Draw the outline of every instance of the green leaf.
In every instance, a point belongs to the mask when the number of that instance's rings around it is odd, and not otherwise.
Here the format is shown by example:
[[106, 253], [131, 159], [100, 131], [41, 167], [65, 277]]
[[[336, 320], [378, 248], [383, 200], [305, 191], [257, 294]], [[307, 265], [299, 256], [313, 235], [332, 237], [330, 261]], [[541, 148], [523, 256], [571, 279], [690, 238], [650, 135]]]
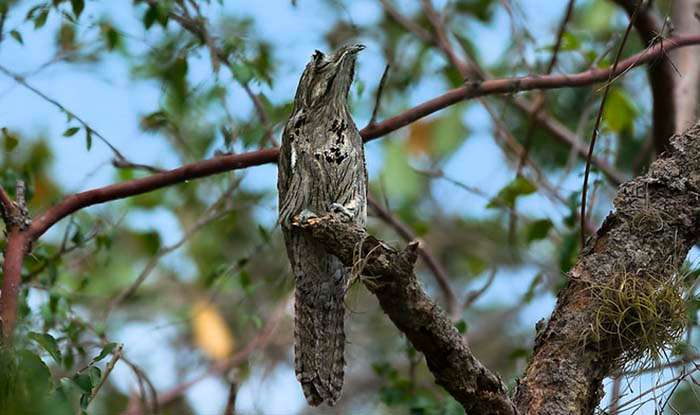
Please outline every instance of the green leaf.
[[18, 145], [19, 141], [19, 140], [16, 135], [12, 134], [7, 128], [3, 127], [1, 130], [2, 132], [4, 144], [5, 151], [9, 152], [13, 150]]
[[533, 279], [530, 283], [526, 292], [523, 296], [523, 302], [530, 303], [534, 297], [536, 289], [539, 285], [543, 279], [543, 274], [538, 273]]
[[582, 21], [579, 24], [591, 33], [605, 32], [610, 30], [611, 21], [617, 12], [615, 5], [608, 1], [597, 0], [589, 2], [584, 8]]
[[528, 195], [533, 193], [537, 190], [536, 186], [522, 176], [519, 176], [512, 181], [498, 192], [498, 194], [487, 204], [487, 208], [498, 208], [502, 207], [513, 208], [518, 197]]
[[76, 373], [71, 379], [83, 392], [88, 393], [92, 391], [93, 386], [92, 377], [87, 373]]
[[18, 43], [23, 44], [23, 40], [22, 36], [20, 32], [16, 30], [12, 30], [11, 29], [10, 34]]
[[244, 270], [240, 272], [239, 278], [239, 282], [241, 286], [242, 289], [248, 294], [252, 293], [253, 289], [252, 288], [252, 280], [249, 273]]
[[467, 13], [473, 16], [482, 22], [486, 22], [490, 20], [493, 13], [494, 6], [494, 2], [490, 0], [456, 0], [454, 3], [454, 7], [458, 12]]
[[71, 0], [71, 4], [72, 6], [73, 12], [76, 18], [79, 18], [84, 8], [84, 0]]
[[[89, 405], [90, 401], [90, 393], [85, 393], [81, 395], [80, 400], [80, 406], [82, 410], [86, 410]], [[81, 415], [85, 414], [85, 412], [81, 412]]]
[[70, 137], [76, 134], [80, 129], [80, 127], [71, 127], [64, 131], [63, 136], [66, 137]]
[[44, 8], [40, 13], [35, 19], [34, 21], [34, 25], [35, 29], [39, 29], [45, 25], [48, 16], [49, 10], [48, 8]]
[[161, 244], [161, 240], [160, 235], [157, 231], [148, 231], [140, 233], [136, 233], [136, 236], [141, 244], [142, 249], [146, 251], [148, 255], [153, 255], [157, 253], [160, 248]]
[[144, 15], [143, 20], [144, 27], [148, 30], [151, 27], [155, 21], [157, 17], [158, 13], [158, 9], [154, 6], [150, 6]]
[[57, 342], [54, 337], [47, 333], [30, 332], [28, 335], [29, 338], [34, 341], [38, 344], [45, 350], [49, 353], [56, 363], [61, 364], [61, 353]]
[[34, 18], [34, 14], [45, 7], [45, 5], [40, 4], [35, 6], [34, 6], [28, 10], [27, 14], [25, 16], [25, 20], [30, 20]]
[[419, 196], [421, 191], [421, 177], [412, 169], [407, 160], [405, 151], [402, 145], [396, 141], [387, 141], [385, 148], [385, 156], [383, 172], [384, 179], [388, 188], [391, 188], [393, 193], [401, 197], [405, 200], [413, 200]]
[[450, 155], [460, 147], [466, 138], [468, 131], [462, 120], [463, 111], [457, 110], [451, 110], [446, 115], [436, 119], [432, 126], [432, 137], [430, 146], [432, 154], [436, 160]]
[[30, 387], [35, 390], [44, 392], [48, 390], [52, 382], [50, 370], [41, 358], [29, 350], [23, 349], [17, 353], [21, 370], [26, 378], [31, 381]]
[[252, 80], [254, 72], [250, 65], [244, 62], [240, 62], [232, 64], [232, 71], [234, 76], [238, 81], [242, 83], [246, 83]]
[[99, 355], [95, 357], [92, 361], [94, 363], [98, 362], [103, 359], [111, 353], [117, 345], [117, 343], [113, 342], [111, 342], [104, 345]]
[[110, 51], [115, 49], [119, 45], [120, 41], [120, 37], [119, 33], [111, 24], [107, 23], [102, 23], [100, 26], [102, 35], [104, 40], [107, 47]]
[[528, 225], [526, 232], [526, 240], [528, 243], [546, 238], [550, 230], [553, 226], [552, 222], [548, 219], [541, 219], [533, 222]]
[[621, 133], [626, 130], [632, 131], [635, 118], [637, 114], [637, 109], [634, 103], [627, 93], [621, 88], [613, 88], [610, 92], [606, 101], [604, 109], [604, 117], [606, 125], [610, 130], [616, 133]]
[[459, 320], [459, 321], [455, 323], [455, 325], [460, 334], [465, 334], [467, 331], [468, 327], [467, 323], [463, 320]]
[[102, 375], [102, 373], [98, 366], [91, 366], [87, 369], [86, 373], [90, 378], [92, 385], [94, 386], [98, 385], [101, 379]]
[[92, 146], [92, 130], [88, 128], [88, 129], [85, 130], [86, 132], [85, 138], [86, 142], [86, 148], [89, 152]]
[[565, 32], [562, 36], [562, 41], [560, 51], [573, 51], [577, 50], [581, 48], [581, 42], [579, 38], [575, 35], [570, 32]]

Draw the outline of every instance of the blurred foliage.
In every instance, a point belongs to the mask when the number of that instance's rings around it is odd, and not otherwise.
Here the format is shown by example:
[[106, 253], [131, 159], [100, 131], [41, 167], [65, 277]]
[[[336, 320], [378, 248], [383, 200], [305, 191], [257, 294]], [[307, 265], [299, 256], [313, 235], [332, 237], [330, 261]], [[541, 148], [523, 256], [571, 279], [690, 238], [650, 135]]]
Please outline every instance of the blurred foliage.
[[[276, 220], [274, 177], [268, 170], [251, 169], [182, 184], [73, 214], [43, 237], [23, 265], [19, 324], [12, 347], [0, 350], [0, 412], [4, 414], [119, 414], [131, 405], [152, 406], [151, 381], [161, 394], [174, 383], [149, 378], [164, 351], [177, 354], [173, 370], [185, 381], [251, 348], [236, 367], [234, 380], [240, 387], [279, 368], [291, 374], [292, 318], [287, 308], [268, 338], [263, 336], [277, 309], [291, 297], [293, 284]], [[518, 145], [530, 135], [530, 156], [560, 194], [552, 209], [545, 189], [528, 167], [516, 174], [518, 160], [478, 101], [459, 104], [422, 119], [369, 147], [372, 191], [376, 199], [426, 243], [448, 274], [455, 293], [461, 300], [487, 283], [490, 272], [497, 272], [495, 282], [455, 322], [478, 357], [513, 387], [531, 352], [535, 334], [532, 310], [548, 307], [579, 255], [580, 162], [562, 143], [511, 104], [511, 96], [484, 99]], [[139, 105], [139, 140], [163, 140], [169, 150], [161, 158], [186, 163], [228, 152], [242, 152], [272, 145], [290, 113], [294, 85], [303, 66], [291, 63], [278, 38], [268, 38], [258, 16], [236, 11], [229, 0], [137, 0], [122, 3], [79, 0], [0, 0], [0, 15], [5, 15], [1, 47], [41, 55], [46, 65], [21, 75], [31, 84], [33, 76], [51, 66], [86, 77], [123, 64], [129, 77], [114, 81], [118, 88], [151, 88], [157, 97]], [[394, 115], [465, 81], [433, 45], [426, 44], [373, 2], [341, 0], [261, 2], [259, 7], [290, 7], [296, 14], [313, 10], [307, 26], [322, 51], [356, 40], [370, 46], [366, 53], [383, 54], [379, 72], [366, 75], [367, 61], [361, 57], [351, 96], [352, 111], [360, 129], [372, 113], [383, 63], [392, 64], [380, 99], [379, 119]], [[348, 376], [338, 413], [445, 415], [463, 413], [457, 403], [435, 384], [423, 360], [387, 320], [361, 285], [355, 284], [348, 295]], [[443, 17], [459, 56], [468, 56], [495, 78], [543, 73], [551, 58], [559, 15], [542, 27], [531, 27], [519, 3], [494, 0], [456, 0], [448, 2]], [[40, 212], [75, 190], [58, 181], [56, 170], [72, 168], [55, 162], [53, 148], [78, 142], [87, 166], [97, 164], [94, 148], [104, 140], [83, 117], [64, 108], [49, 107], [66, 120], [41, 133], [0, 116], [0, 183], [13, 198], [16, 180], [27, 182], [30, 212]], [[651, 159], [649, 91], [644, 76], [631, 74], [616, 82], [606, 104], [598, 154], [629, 175], [644, 170]], [[566, 30], [554, 73], [573, 73], [610, 64], [612, 47], [628, 19], [610, 0], [580, 0]], [[586, 142], [600, 101], [600, 85], [546, 91], [543, 110]], [[87, 405], [114, 354], [117, 339], [129, 338], [145, 324], [154, 339], [166, 330], [167, 340], [143, 357], [125, 344], [122, 365], [129, 369], [130, 390], [109, 376], [92, 403]], [[503, 159], [502, 168], [491, 175], [498, 188], [466, 177], [464, 160], [475, 151], [495, 151]], [[393, 1], [397, 10], [423, 31], [432, 29], [418, 2]], [[697, 406], [695, 386], [681, 385], [673, 395], [672, 404], [689, 415]], [[609, 207], [610, 188], [602, 184], [590, 220], [598, 224]], [[369, 230], [389, 242], [400, 241], [393, 227], [370, 216]], [[195, 413], [187, 400], [178, 395], [161, 407], [161, 414]], [[419, 278], [439, 303], [442, 295], [429, 268], [419, 261]], [[144, 177], [151, 173], [136, 166], [114, 169], [114, 182]], [[690, 295], [688, 321], [697, 327], [698, 300]], [[625, 49], [626, 56], [643, 48], [635, 34]], [[697, 339], [691, 338], [681, 353], [694, 353]], [[227, 386], [235, 372], [225, 372], [216, 378]], [[357, 9], [366, 7], [374, 16], [356, 19]], [[98, 102], [99, 111], [112, 111], [110, 102]], [[205, 32], [191, 33], [186, 24], [207, 28]], [[670, 2], [661, 0], [656, 7], [667, 13]], [[501, 39], [499, 46], [490, 44], [493, 35]], [[301, 32], [280, 35], [294, 40]]]

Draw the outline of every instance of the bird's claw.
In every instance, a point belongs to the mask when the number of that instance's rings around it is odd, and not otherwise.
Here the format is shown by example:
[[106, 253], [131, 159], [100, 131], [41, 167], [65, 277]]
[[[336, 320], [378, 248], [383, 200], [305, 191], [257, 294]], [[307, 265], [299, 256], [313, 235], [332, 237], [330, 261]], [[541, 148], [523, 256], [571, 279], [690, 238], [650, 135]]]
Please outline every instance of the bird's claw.
[[355, 215], [353, 208], [349, 208], [339, 203], [331, 203], [329, 206], [329, 212], [342, 215], [347, 222], [353, 219]]
[[313, 212], [307, 209], [303, 209], [294, 219], [294, 222], [303, 225], [310, 224], [313, 220], [314, 219], [318, 219], [318, 215], [317, 215]]

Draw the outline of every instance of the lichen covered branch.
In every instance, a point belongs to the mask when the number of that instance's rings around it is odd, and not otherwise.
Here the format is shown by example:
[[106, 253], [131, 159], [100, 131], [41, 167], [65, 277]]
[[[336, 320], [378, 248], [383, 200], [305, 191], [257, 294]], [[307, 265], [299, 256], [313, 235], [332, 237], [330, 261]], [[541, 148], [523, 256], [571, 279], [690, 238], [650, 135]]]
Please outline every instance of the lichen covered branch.
[[418, 242], [411, 243], [401, 252], [368, 234], [363, 228], [343, 222], [338, 216], [330, 215], [295, 224], [305, 229], [316, 239], [323, 242], [329, 252], [337, 256], [347, 267], [362, 264], [363, 283], [378, 299], [381, 307], [398, 329], [405, 334], [414, 347], [425, 355], [427, 364], [437, 383], [448, 391], [464, 408], [468, 414], [517, 414], [516, 409], [508, 397], [505, 386], [499, 377], [484, 367], [474, 356], [465, 341], [446, 314], [432, 301], [421, 287], [413, 269], [417, 258]]
[[[670, 140], [669, 149], [662, 158], [653, 163], [648, 173], [622, 185], [614, 199], [615, 211], [610, 213], [595, 236], [589, 239], [576, 264], [568, 276], [568, 285], [559, 292], [557, 305], [546, 327], [538, 333], [532, 358], [516, 393], [515, 401], [522, 414], [590, 414], [597, 405], [602, 395], [602, 380], [619, 368], [621, 363], [633, 363], [624, 359], [625, 348], [620, 346], [631, 342], [644, 343], [650, 339], [643, 338], [642, 329], [638, 338], [613, 338], [609, 336], [595, 336], [595, 327], [600, 325], [600, 305], [596, 300], [601, 290], [609, 290], [616, 282], [637, 278], [643, 281], [654, 281], [654, 286], [677, 284], [678, 271], [688, 252], [700, 234], [700, 122], [681, 135], [676, 135]], [[657, 296], [656, 291], [648, 293], [621, 291], [621, 298]], [[631, 324], [646, 325], [643, 314], [627, 316], [632, 319]], [[677, 310], [667, 309], [658, 318], [670, 318]], [[623, 290], [651, 285], [640, 283], [617, 288]], [[606, 318], [618, 318], [619, 316], [602, 316]]]

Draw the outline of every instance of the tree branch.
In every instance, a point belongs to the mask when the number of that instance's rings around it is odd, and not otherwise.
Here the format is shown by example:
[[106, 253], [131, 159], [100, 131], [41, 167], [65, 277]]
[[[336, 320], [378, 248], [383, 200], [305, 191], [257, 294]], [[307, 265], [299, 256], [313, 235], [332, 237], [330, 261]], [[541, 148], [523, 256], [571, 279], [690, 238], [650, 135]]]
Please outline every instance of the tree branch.
[[443, 387], [471, 414], [517, 414], [516, 409], [508, 397], [506, 389], [500, 378], [484, 367], [474, 356], [463, 338], [447, 316], [429, 297], [420, 286], [414, 271], [414, 265], [417, 259], [418, 242], [412, 242], [402, 251], [398, 251], [370, 235], [362, 228], [344, 222], [337, 216], [329, 215], [296, 225], [308, 231], [315, 238], [324, 243], [329, 252], [337, 256], [347, 267], [361, 261], [363, 265], [362, 271], [364, 285], [377, 297], [382, 308], [399, 330], [404, 333], [416, 349], [424, 354], [429, 369], [435, 377], [436, 383]]
[[[676, 87], [676, 74], [669, 58], [663, 53], [659, 57], [659, 61], [648, 67], [648, 74], [653, 100], [652, 120], [653, 138], [657, 155], [667, 149], [669, 137], [678, 132], [676, 128], [676, 103], [674, 99], [674, 91]], [[636, 30], [647, 47], [657, 44], [662, 45], [667, 41], [663, 39], [663, 30], [658, 17], [654, 12], [651, 6], [654, 2], [648, 2], [647, 6], [641, 6], [633, 23]], [[625, 10], [631, 19], [635, 12], [637, 0], [613, 0]]]
[[605, 107], [605, 103], [614, 79], [613, 74], [618, 66], [623, 50], [633, 25], [635, 24], [637, 16], [643, 0], [637, 0], [637, 4], [631, 15], [629, 23], [625, 31], [613, 63], [613, 70], [605, 85], [598, 112], [596, 116], [586, 160], [581, 196], [580, 223], [581, 248], [585, 246], [586, 233], [585, 222], [587, 217], [586, 212], [587, 194], [589, 177], [592, 159], [597, 137], [598, 137], [599, 129]]
[[603, 338], [598, 341], [583, 342], [586, 329], [596, 324], [599, 306], [593, 298], [592, 290], [611, 281], [622, 272], [641, 274], [639, 278], [654, 278], [655, 286], [670, 283], [700, 233], [700, 122], [682, 135], [674, 136], [664, 157], [653, 163], [648, 173], [622, 185], [617, 193], [614, 203], [616, 210], [609, 215], [595, 236], [589, 240], [577, 263], [568, 276], [568, 285], [559, 292], [557, 305], [544, 329], [538, 332], [533, 355], [517, 390], [515, 401], [522, 414], [542, 415], [591, 413], [598, 403], [601, 396], [603, 379], [617, 369], [614, 363], [623, 351], [616, 346], [620, 340]]
[[[443, 294], [448, 313], [452, 317], [456, 317], [459, 311], [458, 300], [451, 287], [449, 282], [449, 278], [444, 267], [425, 244], [421, 243], [418, 247], [418, 255], [424, 260], [426, 265], [432, 272], [439, 287]], [[377, 216], [391, 226], [406, 242], [410, 242], [416, 239], [416, 235], [407, 225], [402, 222], [372, 197], [368, 195], [368, 203], [373, 209]]]
[[[605, 80], [610, 76], [618, 76], [635, 67], [656, 59], [671, 50], [685, 46], [700, 44], [700, 35], [672, 37], [665, 46], [657, 44], [618, 63], [617, 70], [596, 68], [575, 74], [565, 75], [531, 76], [492, 80], [480, 82], [469, 82], [465, 85], [451, 90], [402, 113], [376, 124], [367, 126], [359, 132], [365, 141], [370, 141], [394, 131], [430, 114], [467, 99], [496, 94], [503, 94], [536, 89], [548, 89], [588, 85]], [[186, 181], [228, 171], [274, 162], [279, 152], [279, 148], [271, 148], [246, 153], [226, 155], [185, 165], [181, 167], [148, 176], [70, 195], [65, 198], [36, 218], [27, 229], [21, 231], [21, 241], [17, 241], [13, 253], [23, 257], [30, 245], [55, 223], [74, 212], [86, 207], [144, 193]], [[12, 332], [16, 310], [11, 312], [7, 309], [16, 306], [16, 298], [17, 290], [3, 291], [0, 300], [0, 312], [6, 313], [11, 319], [4, 322], [5, 332]], [[13, 258], [14, 266], [9, 267], [15, 274], [5, 274], [5, 281], [21, 281], [20, 275], [22, 258]], [[21, 245], [23, 249], [16, 249]]]
[[2, 266], [2, 272], [3, 276], [0, 306], [0, 332], [3, 340], [9, 339], [12, 335], [17, 316], [17, 299], [21, 284], [21, 273], [23, 260], [29, 249], [29, 241], [26, 234], [20, 231], [18, 227], [12, 226], [7, 233], [7, 240], [4, 252], [4, 258]]
[[[445, 52], [447, 58], [456, 68], [464, 78], [487, 79], [489, 75], [473, 63], [470, 65], [459, 59], [453, 51], [449, 42], [440, 42], [428, 32], [412, 23], [410, 19], [406, 18], [395, 9], [388, 0], [380, 0], [386, 12], [390, 16], [406, 29], [425, 42], [436, 46]], [[574, 148], [579, 156], [585, 159], [587, 152], [587, 148], [577, 137], [564, 126], [543, 112], [538, 110], [536, 103], [532, 103], [522, 97], [513, 97], [509, 99], [517, 108], [525, 113], [558, 140]], [[616, 185], [624, 181], [624, 176], [603, 160], [596, 157], [591, 161]], [[444, 31], [444, 26], [429, 2], [424, 0], [423, 5], [430, 20], [436, 24], [435, 31]], [[444, 35], [440, 37], [446, 39]]]
[[[657, 58], [669, 50], [690, 45], [700, 44], [700, 35], [670, 38], [665, 48], [657, 44], [646, 50], [619, 62], [615, 71], [595, 68], [579, 73], [566, 75], [532, 76], [491, 80], [480, 82], [471, 82], [464, 86], [449, 91], [379, 123], [364, 128], [359, 132], [366, 142], [380, 137], [405, 126], [430, 114], [467, 99], [490, 95], [510, 93], [529, 90], [583, 86], [607, 80], [611, 76], [618, 76], [633, 68]], [[274, 162], [278, 154], [278, 148], [271, 148], [246, 153], [221, 156], [185, 165], [181, 167], [146, 177], [75, 194], [67, 197], [35, 220], [30, 229], [32, 239], [38, 238], [52, 225], [67, 215], [85, 207], [147, 192], [178, 183], [219, 173]]]
[[5, 190], [1, 185], [0, 187], [0, 207], [2, 210], [2, 214], [3, 220], [7, 223], [12, 215], [14, 210], [14, 206], [13, 202]]
[[[699, 114], [698, 97], [700, 90], [700, 47], [695, 47], [678, 49], [672, 56], [681, 75], [677, 82], [675, 91], [676, 129], [678, 133], [693, 124]], [[700, 34], [700, 0], [673, 1], [671, 5], [674, 28], [677, 33], [690, 34]]]

